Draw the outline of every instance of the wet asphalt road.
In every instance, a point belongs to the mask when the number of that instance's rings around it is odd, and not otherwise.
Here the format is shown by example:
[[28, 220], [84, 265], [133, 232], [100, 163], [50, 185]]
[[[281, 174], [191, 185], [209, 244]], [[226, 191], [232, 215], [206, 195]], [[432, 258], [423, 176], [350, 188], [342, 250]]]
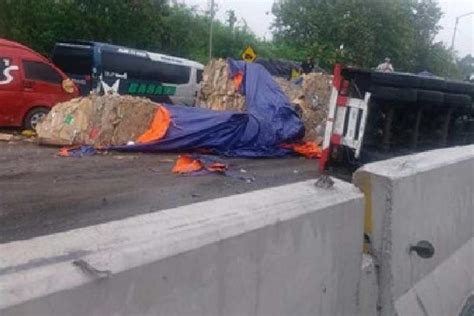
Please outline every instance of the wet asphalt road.
[[10, 143], [0, 142], [0, 243], [29, 238], [115, 220], [207, 200], [310, 179], [317, 177], [317, 161], [300, 158], [268, 159], [224, 159], [235, 174], [256, 178], [250, 183], [234, 177], [227, 177], [219, 175], [185, 176], [174, 175], [171, 171], [177, 154], [126, 154], [118, 153], [80, 158], [61, 158], [56, 156], [57, 148], [41, 147], [31, 143]]

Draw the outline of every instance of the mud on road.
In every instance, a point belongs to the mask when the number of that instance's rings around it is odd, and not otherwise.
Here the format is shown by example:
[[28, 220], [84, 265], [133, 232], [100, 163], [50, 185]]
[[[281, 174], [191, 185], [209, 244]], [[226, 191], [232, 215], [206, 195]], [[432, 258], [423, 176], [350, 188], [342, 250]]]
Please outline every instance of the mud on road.
[[317, 161], [300, 158], [268, 159], [225, 159], [231, 169], [248, 177], [254, 177], [255, 181], [249, 183], [237, 178], [218, 175], [188, 176], [181, 176], [170, 173], [177, 154], [128, 154], [118, 153], [79, 158], [62, 158], [57, 156], [57, 148], [40, 147], [35, 144], [0, 142], [0, 243], [54, 233], [125, 218], [202, 201], [310, 179], [317, 177]]

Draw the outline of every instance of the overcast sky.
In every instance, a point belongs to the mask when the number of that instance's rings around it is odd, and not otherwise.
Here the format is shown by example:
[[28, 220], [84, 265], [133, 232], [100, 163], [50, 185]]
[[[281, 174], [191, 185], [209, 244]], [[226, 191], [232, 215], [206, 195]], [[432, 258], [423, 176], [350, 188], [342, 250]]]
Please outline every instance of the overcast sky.
[[[251, 29], [260, 37], [270, 38], [271, 34], [270, 27], [274, 17], [271, 13], [271, 8], [274, 0], [214, 0], [218, 5], [218, 10], [217, 17], [221, 20], [226, 20], [226, 11], [231, 9], [235, 10], [237, 17], [245, 19]], [[443, 41], [450, 45], [453, 33], [456, 16], [470, 12], [474, 12], [474, 0], [438, 0], [442, 9], [445, 14], [441, 21], [443, 29], [439, 34], [438, 39]], [[456, 38], [455, 47], [461, 57], [470, 54], [474, 55], [474, 14], [460, 20]], [[179, 0], [179, 2], [183, 2], [189, 5], [197, 5], [202, 11], [207, 9], [209, 0]]]

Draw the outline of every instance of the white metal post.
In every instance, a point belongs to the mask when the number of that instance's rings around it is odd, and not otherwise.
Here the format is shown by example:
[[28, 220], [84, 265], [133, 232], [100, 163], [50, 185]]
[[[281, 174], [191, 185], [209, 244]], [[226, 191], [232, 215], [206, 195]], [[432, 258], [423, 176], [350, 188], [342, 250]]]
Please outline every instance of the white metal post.
[[211, 0], [210, 3], [210, 25], [209, 44], [209, 62], [212, 58], [213, 38], [213, 28], [214, 10], [214, 0]]

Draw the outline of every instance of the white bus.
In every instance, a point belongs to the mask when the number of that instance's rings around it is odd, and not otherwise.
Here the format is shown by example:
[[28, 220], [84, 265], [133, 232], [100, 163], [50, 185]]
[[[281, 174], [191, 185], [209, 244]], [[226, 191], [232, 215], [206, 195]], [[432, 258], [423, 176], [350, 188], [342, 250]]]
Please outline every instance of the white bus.
[[195, 104], [197, 94], [200, 88], [204, 66], [197, 62], [181, 58], [119, 46], [96, 42], [74, 41], [76, 42], [60, 42], [56, 44], [52, 54], [52, 61], [70, 77], [79, 87], [82, 95], [86, 95], [93, 91], [101, 93], [111, 93], [126, 94], [146, 97], [156, 102], [187, 105], [191, 106]]

